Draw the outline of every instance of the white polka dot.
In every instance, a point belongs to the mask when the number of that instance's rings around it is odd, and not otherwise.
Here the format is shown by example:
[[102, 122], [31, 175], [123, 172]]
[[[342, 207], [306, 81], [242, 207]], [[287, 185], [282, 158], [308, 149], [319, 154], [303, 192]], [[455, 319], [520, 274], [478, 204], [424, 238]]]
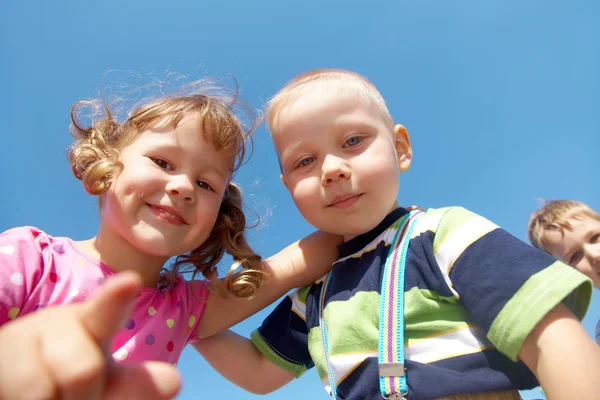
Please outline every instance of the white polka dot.
[[15, 249], [15, 247], [11, 245], [7, 245], [5, 246], [0, 246], [0, 253], [2, 253], [8, 255], [14, 253]]
[[72, 297], [76, 297], [79, 293], [80, 292], [78, 288], [75, 288], [71, 290], [70, 295]]
[[12, 274], [10, 278], [11, 282], [16, 285], [19, 286], [23, 285], [23, 277], [21, 273], [16, 272]]
[[128, 352], [126, 349], [122, 348], [121, 348], [114, 353], [113, 356], [116, 360], [121, 361], [125, 360], [128, 356]]
[[156, 313], [156, 309], [153, 307], [149, 307], [148, 309], [148, 313], [150, 316], [154, 316]]

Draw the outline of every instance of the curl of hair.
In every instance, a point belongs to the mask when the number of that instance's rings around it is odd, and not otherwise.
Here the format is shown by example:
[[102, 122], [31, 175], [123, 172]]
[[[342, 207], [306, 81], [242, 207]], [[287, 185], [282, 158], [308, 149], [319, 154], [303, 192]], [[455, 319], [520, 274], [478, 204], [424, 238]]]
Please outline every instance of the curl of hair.
[[[230, 183], [224, 196], [215, 225], [209, 237], [201, 246], [189, 253], [177, 257], [173, 268], [175, 272], [184, 271], [186, 265], [193, 265], [195, 275], [199, 272], [209, 279], [217, 289], [221, 289], [221, 294], [225, 296], [225, 291], [237, 297], [250, 297], [256, 292], [263, 280], [262, 258], [251, 249], [245, 236], [246, 218], [242, 208], [242, 198], [240, 189], [235, 183]], [[236, 262], [230, 269], [225, 277], [224, 286], [217, 281], [217, 265], [226, 252], [231, 255]]]
[[[102, 104], [92, 101], [79, 101], [71, 109], [71, 119], [70, 132], [77, 141], [68, 149], [68, 157], [74, 176], [81, 181], [86, 191], [94, 195], [100, 195], [108, 189], [114, 177], [115, 171], [120, 165], [116, 149], [116, 145], [122, 133], [122, 125], [115, 120], [109, 108]], [[87, 106], [97, 110], [101, 107], [106, 115], [99, 119], [89, 127], [83, 127], [78, 120], [78, 115], [82, 108]]]

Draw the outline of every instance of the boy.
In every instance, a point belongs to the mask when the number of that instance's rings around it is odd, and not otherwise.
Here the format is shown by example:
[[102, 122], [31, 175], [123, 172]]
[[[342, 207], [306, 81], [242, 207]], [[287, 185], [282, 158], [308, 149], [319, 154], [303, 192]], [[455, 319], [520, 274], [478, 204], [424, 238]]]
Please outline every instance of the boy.
[[[340, 257], [326, 277], [284, 299], [249, 340], [227, 331], [195, 345], [210, 363], [228, 379], [247, 390], [259, 393], [272, 392], [315, 365], [326, 390], [331, 388], [329, 374], [337, 388], [338, 399], [380, 399], [378, 364], [379, 315], [382, 269], [399, 221], [408, 211], [397, 206], [398, 173], [408, 170], [413, 157], [408, 133], [402, 125], [395, 125], [379, 92], [365, 77], [343, 70], [317, 70], [300, 75], [283, 88], [268, 104], [268, 123], [280, 161], [282, 179], [303, 217], [318, 229], [343, 235], [346, 242], [338, 247]], [[536, 249], [517, 240], [488, 221], [459, 207], [433, 210], [419, 216], [410, 239], [406, 262], [404, 324], [405, 362], [409, 399], [430, 399], [467, 393], [498, 392], [493, 399], [519, 399], [516, 389], [536, 387], [535, 374], [550, 394], [556, 398], [592, 398], [600, 389], [596, 375], [600, 367], [600, 350], [587, 336], [577, 318], [583, 316], [590, 300], [591, 286], [585, 277]], [[319, 320], [322, 307], [326, 335], [322, 335]], [[326, 278], [324, 308], [319, 305]]]
[[[543, 207], [532, 214], [528, 226], [528, 236], [533, 245], [560, 260], [570, 265], [591, 279], [595, 288], [600, 289], [600, 215], [584, 203], [572, 200], [554, 200], [546, 203]], [[600, 345], [600, 320], [596, 328], [596, 342]]]

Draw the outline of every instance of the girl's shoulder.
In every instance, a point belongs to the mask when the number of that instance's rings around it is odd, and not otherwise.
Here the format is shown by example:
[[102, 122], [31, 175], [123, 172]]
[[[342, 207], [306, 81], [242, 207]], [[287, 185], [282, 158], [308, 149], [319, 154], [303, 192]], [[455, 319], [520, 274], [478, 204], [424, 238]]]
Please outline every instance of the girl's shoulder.
[[10, 229], [0, 233], [0, 252], [4, 254], [14, 253], [20, 250], [39, 251], [55, 242], [55, 238], [49, 235], [39, 228], [31, 226], [23, 226]]

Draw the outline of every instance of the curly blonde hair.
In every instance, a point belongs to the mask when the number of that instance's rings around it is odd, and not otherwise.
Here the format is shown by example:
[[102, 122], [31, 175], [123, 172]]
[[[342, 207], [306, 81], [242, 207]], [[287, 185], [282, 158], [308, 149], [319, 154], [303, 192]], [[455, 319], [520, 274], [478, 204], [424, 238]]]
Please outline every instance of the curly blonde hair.
[[590, 207], [584, 203], [573, 200], [553, 200], [546, 201], [542, 207], [531, 215], [528, 225], [528, 237], [533, 246], [547, 252], [546, 248], [548, 244], [545, 234], [547, 230], [555, 230], [563, 234], [565, 229], [569, 230], [573, 229], [568, 220], [572, 218], [580, 218], [586, 216], [600, 221], [600, 215]]
[[[100, 195], [108, 190], [123, 167], [119, 160], [119, 151], [136, 140], [141, 133], [165, 122], [175, 129], [185, 116], [198, 116], [199, 128], [206, 139], [218, 149], [231, 157], [231, 172], [235, 172], [246, 160], [247, 145], [252, 152], [251, 133], [261, 120], [252, 109], [240, 101], [237, 81], [234, 91], [226, 91], [215, 87], [212, 81], [204, 79], [185, 86], [188, 93], [161, 97], [133, 109], [123, 124], [117, 120], [111, 107], [100, 101], [82, 101], [75, 103], [71, 110], [71, 122], [70, 131], [77, 141], [69, 148], [68, 155], [73, 174], [81, 181], [86, 191], [93, 195]], [[193, 273], [193, 278], [200, 272], [224, 295], [230, 293], [238, 297], [248, 297], [254, 294], [262, 282], [263, 273], [261, 257], [254, 252], [246, 240], [245, 231], [247, 225], [243, 207], [241, 189], [230, 181], [224, 195], [215, 225], [208, 238], [202, 245], [186, 254], [177, 256], [167, 279], [171, 281], [177, 273]], [[237, 262], [229, 270], [223, 283], [218, 280], [217, 265], [226, 252]], [[91, 123], [88, 127], [79, 121], [84, 108], [91, 109]], [[245, 123], [236, 115], [241, 108], [249, 118], [250, 123]]]

